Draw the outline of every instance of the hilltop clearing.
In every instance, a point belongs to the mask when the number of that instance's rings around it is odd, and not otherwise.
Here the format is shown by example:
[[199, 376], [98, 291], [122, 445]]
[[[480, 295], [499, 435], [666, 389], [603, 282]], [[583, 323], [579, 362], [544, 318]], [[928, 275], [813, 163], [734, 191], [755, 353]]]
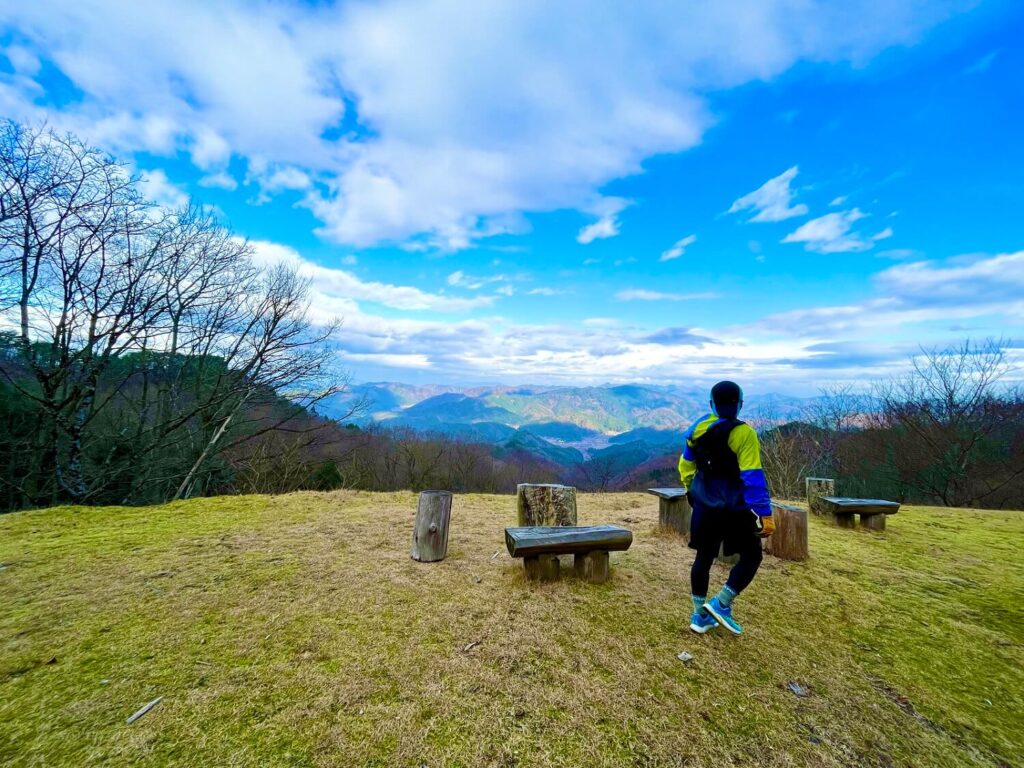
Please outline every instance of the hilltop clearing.
[[[552, 585], [530, 585], [503, 547], [502, 528], [515, 520], [511, 496], [455, 496], [448, 560], [430, 565], [408, 559], [415, 495], [337, 492], [199, 499], [148, 508], [61, 508], [0, 516], [0, 763], [11, 766], [50, 765], [548, 766], [552, 765], [1019, 766], [1024, 744], [1024, 576], [1019, 567], [1024, 518], [1020, 513], [904, 507], [882, 535], [839, 529], [811, 520], [811, 561], [800, 564], [766, 559], [763, 572], [735, 609], [748, 632], [739, 639], [719, 631], [699, 638], [688, 631], [688, 569], [693, 556], [680, 538], [656, 532], [657, 500], [641, 494], [581, 495], [580, 524], [625, 524], [636, 533], [632, 549], [613, 555], [613, 580], [602, 586], [567, 579]], [[159, 696], [163, 701], [131, 726], [125, 718]], [[713, 585], [725, 577], [716, 565]]]

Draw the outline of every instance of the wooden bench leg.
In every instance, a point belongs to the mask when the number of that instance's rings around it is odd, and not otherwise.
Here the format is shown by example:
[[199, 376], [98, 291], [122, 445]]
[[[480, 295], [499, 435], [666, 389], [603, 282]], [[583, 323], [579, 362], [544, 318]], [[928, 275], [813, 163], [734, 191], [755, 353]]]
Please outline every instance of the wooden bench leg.
[[576, 575], [580, 578], [592, 583], [604, 583], [610, 578], [610, 561], [608, 551], [596, 550], [589, 552], [574, 555], [574, 567]]
[[559, 580], [560, 570], [560, 562], [557, 555], [539, 555], [524, 558], [524, 564], [527, 581], [553, 582]]
[[848, 514], [834, 514], [833, 517], [835, 523], [838, 527], [854, 529], [857, 526], [855, 515], [849, 512]]
[[863, 528], [874, 531], [884, 531], [886, 527], [886, 520], [887, 514], [881, 514], [861, 515], [861, 523]]
[[689, 534], [691, 509], [685, 498], [666, 499], [662, 498], [659, 502], [659, 524], [664, 529], [671, 530], [684, 535]]

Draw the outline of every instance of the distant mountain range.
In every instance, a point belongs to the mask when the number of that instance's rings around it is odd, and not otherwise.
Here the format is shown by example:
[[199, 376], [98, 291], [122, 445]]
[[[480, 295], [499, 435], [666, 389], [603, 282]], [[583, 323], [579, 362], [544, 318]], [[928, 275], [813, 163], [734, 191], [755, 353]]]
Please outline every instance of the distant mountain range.
[[[463, 388], [452, 386], [416, 386], [383, 382], [357, 385], [318, 408], [323, 415], [334, 418], [346, 414], [354, 402], [365, 401], [365, 408], [353, 421], [361, 426], [375, 423], [385, 428], [407, 429], [426, 434], [443, 434], [469, 441], [494, 445], [496, 455], [527, 451], [561, 467], [623, 459], [623, 464], [638, 464], [667, 453], [678, 452], [685, 429], [708, 409], [706, 391], [680, 387], [633, 385], [579, 387], [552, 387], [536, 386]], [[811, 400], [783, 395], [749, 395], [742, 416], [780, 423], [801, 418]]]

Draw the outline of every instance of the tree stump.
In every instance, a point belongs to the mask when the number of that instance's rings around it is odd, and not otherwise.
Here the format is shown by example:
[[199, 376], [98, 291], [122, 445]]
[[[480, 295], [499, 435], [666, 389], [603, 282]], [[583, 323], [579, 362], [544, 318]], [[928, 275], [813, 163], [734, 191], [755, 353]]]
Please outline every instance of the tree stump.
[[773, 518], [777, 529], [765, 542], [765, 551], [770, 554], [780, 559], [798, 561], [806, 560], [809, 556], [808, 535], [808, 511], [796, 507], [772, 502]]
[[524, 558], [524, 565], [527, 580], [534, 581], [547, 582], [558, 581], [560, 573], [560, 561], [558, 555], [548, 554], [546, 555], [538, 555]]
[[586, 553], [574, 555], [574, 569], [577, 577], [592, 583], [604, 583], [610, 578], [610, 560], [608, 551], [595, 550]]
[[576, 487], [550, 484], [518, 484], [517, 489], [517, 503], [518, 523], [519, 527], [549, 526], [577, 526]]
[[432, 562], [443, 560], [447, 552], [448, 535], [452, 502], [452, 493], [447, 491], [435, 491], [420, 492], [414, 526], [411, 556], [415, 561]]
[[810, 512], [816, 515], [829, 515], [830, 511], [818, 501], [823, 496], [835, 496], [835, 482], [833, 479], [808, 477], [806, 480], [806, 492], [808, 504]]

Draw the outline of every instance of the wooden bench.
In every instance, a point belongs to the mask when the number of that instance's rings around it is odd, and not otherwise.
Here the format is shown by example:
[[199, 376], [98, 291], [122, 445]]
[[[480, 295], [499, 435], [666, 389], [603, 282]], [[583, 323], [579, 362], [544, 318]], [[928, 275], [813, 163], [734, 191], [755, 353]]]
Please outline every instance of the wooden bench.
[[574, 570], [579, 577], [594, 583], [606, 582], [610, 574], [609, 551], [627, 551], [633, 540], [632, 532], [626, 528], [610, 525], [583, 527], [521, 527], [505, 529], [505, 538], [508, 551], [513, 558], [523, 558], [527, 579], [541, 581], [555, 581], [559, 578], [560, 564], [558, 555], [574, 554]]
[[828, 496], [821, 496], [818, 500], [824, 510], [833, 518], [838, 526], [848, 528], [856, 527], [855, 514], [860, 516], [861, 525], [868, 530], [885, 531], [885, 523], [887, 515], [898, 513], [900, 505], [898, 502], [876, 499], [869, 499]]
[[684, 535], [689, 533], [691, 513], [691, 508], [686, 498], [686, 488], [648, 488], [647, 492], [659, 498], [659, 526], [663, 529], [671, 530]]

